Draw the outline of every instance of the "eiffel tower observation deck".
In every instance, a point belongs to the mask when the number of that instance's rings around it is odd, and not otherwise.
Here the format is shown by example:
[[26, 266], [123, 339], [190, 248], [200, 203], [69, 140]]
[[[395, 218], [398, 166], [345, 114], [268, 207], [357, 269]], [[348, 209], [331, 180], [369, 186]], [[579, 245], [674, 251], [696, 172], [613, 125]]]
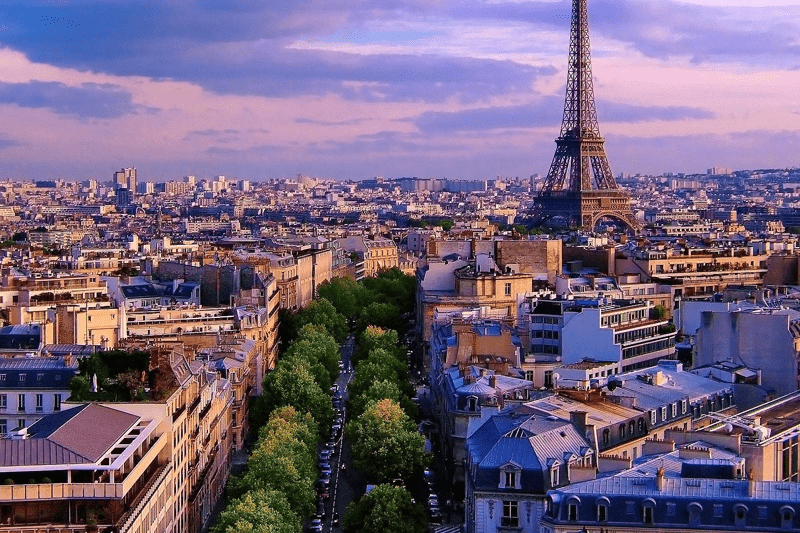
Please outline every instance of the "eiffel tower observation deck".
[[557, 148], [542, 190], [534, 203], [538, 218], [542, 221], [559, 217], [568, 223], [586, 230], [592, 230], [600, 219], [611, 218], [634, 230], [640, 226], [630, 207], [630, 196], [618, 186], [611, 170], [598, 124], [592, 77], [587, 0], [572, 0], [572, 10], [568, 72], [564, 112], [560, 135], [556, 140]]

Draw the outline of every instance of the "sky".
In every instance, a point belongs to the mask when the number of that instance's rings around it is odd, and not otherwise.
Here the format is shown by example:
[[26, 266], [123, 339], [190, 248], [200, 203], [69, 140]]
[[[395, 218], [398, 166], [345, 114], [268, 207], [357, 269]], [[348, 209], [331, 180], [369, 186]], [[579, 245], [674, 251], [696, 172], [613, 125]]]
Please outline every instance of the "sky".
[[[356, 179], [405, 176], [486, 179], [548, 173], [563, 112], [571, 2], [567, 0], [61, 0], [0, 0], [0, 179], [109, 179], [118, 168], [136, 166], [140, 182], [223, 175], [257, 181], [305, 174], [319, 178]], [[741, 169], [800, 167], [800, 0], [589, 0], [592, 63], [598, 118], [614, 173], [702, 172], [713, 166]]]

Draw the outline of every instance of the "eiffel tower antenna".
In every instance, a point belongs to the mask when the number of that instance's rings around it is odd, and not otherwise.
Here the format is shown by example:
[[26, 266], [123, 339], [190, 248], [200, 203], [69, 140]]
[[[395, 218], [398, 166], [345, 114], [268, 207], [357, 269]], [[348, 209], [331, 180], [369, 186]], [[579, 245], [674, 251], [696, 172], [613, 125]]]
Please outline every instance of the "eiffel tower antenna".
[[564, 111], [560, 134], [556, 141], [556, 151], [541, 192], [537, 198], [536, 207], [542, 219], [560, 216], [584, 229], [591, 230], [601, 217], [616, 218], [631, 229], [636, 229], [639, 225], [630, 208], [630, 197], [616, 184], [604, 147], [605, 139], [601, 136], [596, 110], [591, 63], [587, 0], [573, 0], [569, 49], [568, 71]]

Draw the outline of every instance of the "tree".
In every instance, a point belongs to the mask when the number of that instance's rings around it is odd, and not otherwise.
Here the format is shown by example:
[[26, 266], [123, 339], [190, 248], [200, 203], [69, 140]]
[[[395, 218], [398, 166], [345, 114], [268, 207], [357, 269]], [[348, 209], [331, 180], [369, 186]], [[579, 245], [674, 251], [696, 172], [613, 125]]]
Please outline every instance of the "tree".
[[274, 370], [267, 375], [264, 380], [264, 393], [262, 397], [265, 411], [270, 412], [279, 407], [291, 405], [298, 411], [302, 413], [308, 412], [314, 418], [321, 434], [329, 428], [333, 418], [333, 411], [330, 396], [320, 388], [306, 358], [293, 358], [289, 359], [281, 359]]
[[331, 302], [323, 298], [313, 301], [305, 308], [299, 311], [297, 315], [297, 326], [298, 330], [307, 324], [311, 324], [324, 327], [334, 338], [338, 343], [342, 343], [347, 337], [349, 330], [346, 319], [343, 315], [339, 314]]
[[285, 430], [277, 434], [273, 433], [269, 438], [260, 439], [248, 461], [247, 470], [242, 477], [241, 487], [250, 490], [258, 489], [269, 490], [277, 490], [285, 494], [292, 510], [299, 516], [307, 516], [313, 512], [313, 504], [315, 496], [314, 485], [316, 474], [313, 452], [302, 442]]
[[402, 358], [402, 354], [399, 345], [399, 340], [397, 332], [393, 330], [389, 330], [376, 326], [367, 326], [358, 337], [357, 348], [353, 356], [353, 363], [354, 365], [366, 359], [372, 350], [378, 348], [392, 352], [397, 358]]
[[[331, 383], [339, 374], [338, 364], [340, 360], [339, 345], [331, 334], [322, 325], [306, 324], [299, 331], [296, 339], [290, 346], [285, 355], [286, 358], [297, 357], [305, 357], [310, 361], [321, 364], [327, 372]], [[324, 389], [331, 387], [329, 383]]]
[[375, 487], [360, 499], [351, 503], [348, 507], [343, 519], [343, 530], [347, 533], [358, 533], [366, 531], [388, 533], [423, 533], [427, 531], [427, 522], [422, 504], [413, 502], [410, 494], [404, 488], [383, 484]]
[[355, 467], [371, 479], [381, 481], [391, 480], [396, 478], [409, 479], [414, 472], [423, 468], [429, 460], [428, 454], [424, 451], [424, 437], [417, 432], [413, 422], [403, 411], [397, 402], [387, 399], [383, 399], [368, 406], [364, 414], [346, 424], [345, 435], [350, 444]]
[[70, 396], [70, 401], [84, 401], [89, 398], [91, 386], [89, 381], [85, 376], [77, 375], [71, 379], [69, 384]]
[[369, 326], [376, 326], [388, 329], [399, 330], [402, 325], [400, 308], [391, 303], [383, 302], [373, 302], [363, 309], [358, 320], [358, 330], [363, 330]]
[[371, 383], [368, 389], [358, 396], [351, 397], [349, 404], [349, 417], [356, 418], [364, 412], [369, 404], [377, 402], [384, 399], [388, 399], [397, 402], [403, 409], [409, 417], [416, 420], [419, 416], [418, 409], [408, 396], [402, 393], [397, 383], [386, 380]]
[[336, 311], [347, 318], [355, 318], [359, 310], [358, 303], [358, 293], [364, 289], [354, 280], [350, 278], [334, 278], [320, 284], [318, 288], [318, 293], [320, 297], [329, 301], [336, 309]]
[[213, 529], [213, 533], [301, 533], [301, 521], [292, 511], [286, 497], [277, 490], [254, 490], [231, 502], [221, 514]]

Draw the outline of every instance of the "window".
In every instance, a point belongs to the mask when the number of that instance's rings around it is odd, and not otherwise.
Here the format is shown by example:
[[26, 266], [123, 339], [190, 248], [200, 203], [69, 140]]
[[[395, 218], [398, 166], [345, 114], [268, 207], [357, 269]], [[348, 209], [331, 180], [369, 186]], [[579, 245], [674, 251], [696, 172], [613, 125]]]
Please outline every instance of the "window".
[[780, 509], [781, 525], [782, 529], [793, 529], [793, 524], [795, 512], [793, 508], [789, 506], [785, 506]]
[[604, 429], [602, 434], [603, 444], [608, 444], [609, 442], [609, 437], [610, 433], [608, 429]]
[[60, 411], [61, 409], [62, 396], [59, 392], [58, 394], [54, 394], [54, 411]]
[[608, 504], [604, 501], [598, 504], [597, 509], [597, 522], [604, 522], [608, 521]]
[[503, 507], [502, 526], [507, 527], [518, 527], [519, 522], [518, 515], [518, 501], [503, 501]]
[[638, 430], [641, 434], [642, 433], [645, 431], [645, 423], [644, 418], [639, 417], [637, 425], [638, 425]]
[[619, 436], [620, 438], [624, 438], [625, 436], [626, 427], [624, 423], [619, 425]]
[[551, 370], [546, 370], [544, 373], [544, 386], [547, 388], [552, 388], [553, 386], [553, 371]]
[[36, 394], [36, 411], [38, 412], [42, 412], [43, 410], [43, 394]]
[[681, 412], [682, 414], [686, 414], [687, 412], [688, 403], [686, 399], [682, 399], [684, 400], [681, 400]]
[[7, 407], [7, 395], [5, 394], [0, 394], [0, 409], [6, 409]]
[[652, 506], [648, 505], [646, 505], [643, 509], [643, 522], [646, 524], [653, 524], [654, 519], [653, 516], [654, 515], [653, 511], [654, 511]]
[[511, 283], [505, 283], [504, 288], [504, 294], [506, 295], [510, 295], [511, 293]]
[[661, 408], [661, 414], [662, 422], [667, 420], [667, 407], [665, 406]]
[[504, 488], [517, 488], [517, 473], [513, 471], [504, 471]]
[[19, 419], [18, 420], [18, 424], [17, 428], [20, 429], [26, 427], [26, 420], [23, 418]]
[[651, 426], [653, 426], [656, 424], [657, 420], [657, 415], [656, 410], [651, 410], [649, 411], [650, 417]]
[[5, 435], [8, 431], [8, 423], [7, 419], [0, 419], [0, 435]]
[[18, 411], [25, 411], [25, 394], [19, 394], [18, 397]]
[[577, 521], [578, 519], [578, 507], [577, 503], [573, 502], [572, 502], [568, 504], [568, 520], [571, 521]]
[[22, 373], [20, 375], [19, 373], [18, 379], [20, 383], [25, 382], [26, 374]]
[[677, 415], [677, 403], [672, 403], [674, 404], [671, 404], [672, 417], [676, 417]]
[[559, 474], [558, 465], [553, 465], [555, 466], [551, 467], [550, 474], [551, 487], [557, 487], [559, 483]]
[[693, 502], [688, 505], [689, 519], [689, 527], [697, 527], [700, 525], [700, 521], [702, 509], [702, 507], [698, 502]]

